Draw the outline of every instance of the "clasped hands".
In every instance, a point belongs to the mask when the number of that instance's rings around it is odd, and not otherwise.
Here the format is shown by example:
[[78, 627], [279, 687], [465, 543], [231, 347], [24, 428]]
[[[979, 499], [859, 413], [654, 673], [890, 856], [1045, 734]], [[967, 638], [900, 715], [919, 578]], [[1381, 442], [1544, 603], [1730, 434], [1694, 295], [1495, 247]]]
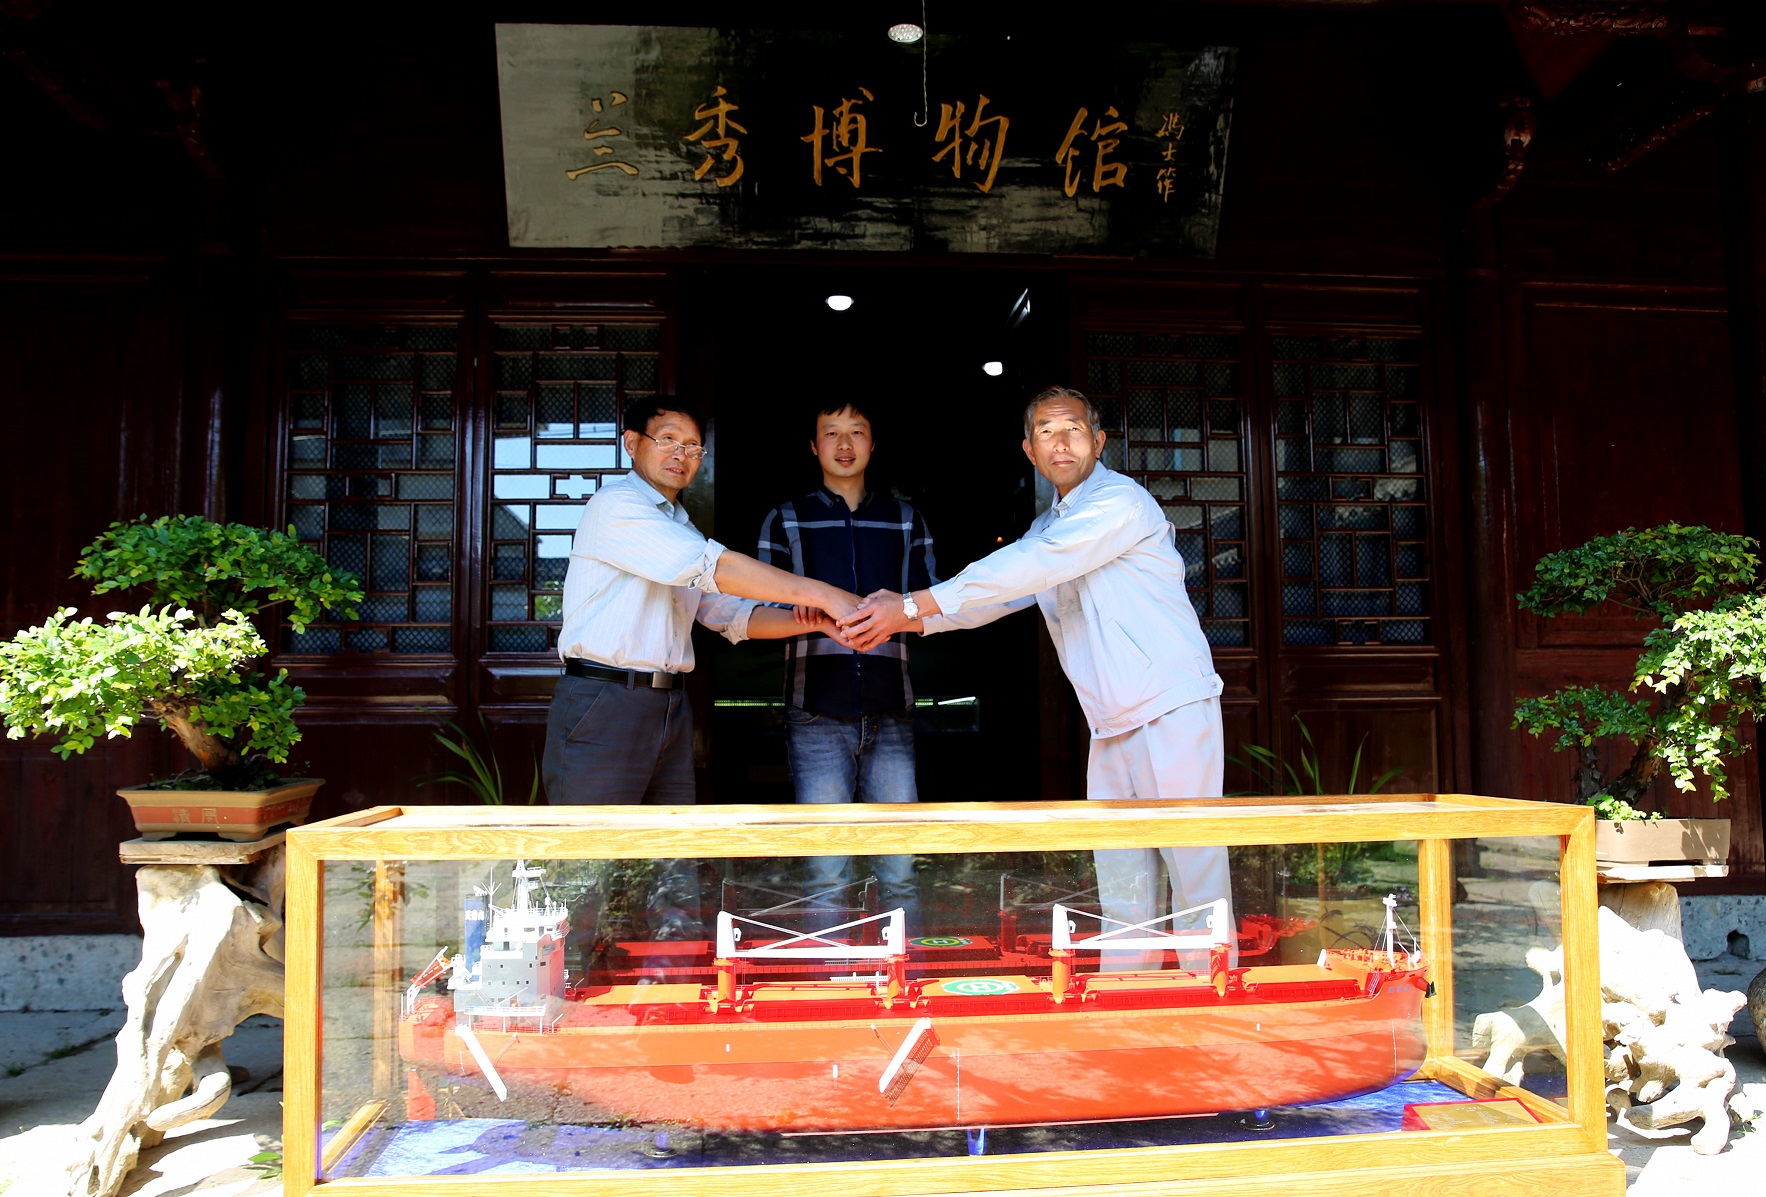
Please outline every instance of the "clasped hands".
[[844, 611], [803, 606], [792, 607], [795, 619], [809, 630], [821, 631], [845, 646], [864, 653], [898, 632], [916, 627], [915, 623], [906, 619], [900, 593], [880, 588]]

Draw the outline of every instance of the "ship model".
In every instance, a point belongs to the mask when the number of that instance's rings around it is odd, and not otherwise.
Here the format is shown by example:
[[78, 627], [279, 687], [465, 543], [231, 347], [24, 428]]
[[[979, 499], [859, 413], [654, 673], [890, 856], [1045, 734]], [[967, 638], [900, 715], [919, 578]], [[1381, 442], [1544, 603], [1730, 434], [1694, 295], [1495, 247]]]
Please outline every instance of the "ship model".
[[[612, 968], [570, 985], [564, 966], [570, 916], [536, 884], [543, 870], [516, 863], [513, 902], [499, 907], [482, 891], [467, 901], [466, 951], [449, 958], [445, 948], [406, 990], [398, 1044], [410, 1071], [410, 1117], [434, 1116], [424, 1075], [488, 1087], [501, 1103], [513, 1092], [579, 1101], [584, 1121], [677, 1126], [732, 1132], [839, 1133], [1106, 1121], [1256, 1110], [1336, 1100], [1384, 1088], [1416, 1071], [1425, 1057], [1421, 1004], [1430, 987], [1422, 953], [1399, 946], [1390, 896], [1382, 946], [1323, 949], [1314, 963], [1236, 965], [1235, 958], [1292, 930], [1266, 918], [1233, 925], [1226, 900], [1132, 925], [1058, 901], [1048, 904], [1047, 934], [1017, 932], [978, 956], [970, 936], [907, 938], [902, 911], [885, 911], [819, 929], [793, 929], [723, 910], [697, 964], [667, 969], [667, 980]], [[1096, 962], [1122, 952], [1175, 965], [1129, 971], [1099, 970]], [[1205, 916], [1206, 931], [1173, 931], [1181, 918]], [[675, 940], [666, 946], [676, 961], [692, 947]]]

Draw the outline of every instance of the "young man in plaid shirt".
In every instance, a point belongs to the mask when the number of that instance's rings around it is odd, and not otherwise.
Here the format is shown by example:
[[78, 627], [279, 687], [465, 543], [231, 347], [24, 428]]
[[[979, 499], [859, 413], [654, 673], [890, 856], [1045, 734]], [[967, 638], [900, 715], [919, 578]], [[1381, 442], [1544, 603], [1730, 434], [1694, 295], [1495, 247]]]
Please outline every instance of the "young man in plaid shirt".
[[[906, 635], [893, 635], [862, 654], [826, 636], [802, 636], [786, 642], [785, 711], [789, 764], [798, 803], [904, 803], [917, 801], [911, 687], [908, 673]], [[773, 508], [763, 523], [757, 557], [764, 562], [862, 595], [883, 588], [908, 593], [936, 583], [933, 543], [923, 517], [908, 502], [866, 489], [866, 474], [874, 446], [872, 421], [859, 405], [835, 399], [816, 412], [811, 448], [821, 467], [823, 484], [811, 493]], [[883, 910], [904, 909], [910, 935], [920, 934], [918, 889], [910, 854], [868, 857], [880, 885]], [[825, 895], [852, 882], [851, 857], [827, 856], [808, 859], [805, 879], [812, 895]]]

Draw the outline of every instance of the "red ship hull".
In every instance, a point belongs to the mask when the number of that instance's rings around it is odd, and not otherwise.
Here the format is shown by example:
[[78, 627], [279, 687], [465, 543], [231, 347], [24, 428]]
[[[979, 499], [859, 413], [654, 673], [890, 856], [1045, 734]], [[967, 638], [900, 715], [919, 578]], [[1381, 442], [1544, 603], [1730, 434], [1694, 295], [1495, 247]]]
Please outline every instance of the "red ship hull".
[[[1057, 1004], [1048, 977], [1001, 975], [922, 981], [891, 1001], [869, 982], [772, 982], [743, 987], [735, 1003], [714, 1011], [711, 990], [685, 985], [617, 986], [573, 994], [562, 1019], [544, 1034], [477, 1019], [472, 1031], [511, 1091], [573, 1096], [594, 1117], [732, 1131], [849, 1132], [1169, 1117], [1333, 1100], [1382, 1088], [1414, 1072], [1425, 1058], [1420, 1009], [1427, 983], [1422, 967], [1382, 967], [1358, 953], [1333, 953], [1331, 969], [1301, 964], [1235, 970], [1223, 994], [1207, 978], [1183, 972], [1085, 975]], [[409, 1064], [431, 1071], [472, 1078], [481, 1072], [457, 1034], [449, 999], [420, 1000], [401, 1026], [401, 1050]], [[921, 1019], [920, 1064], [889, 1096], [880, 1082]]]

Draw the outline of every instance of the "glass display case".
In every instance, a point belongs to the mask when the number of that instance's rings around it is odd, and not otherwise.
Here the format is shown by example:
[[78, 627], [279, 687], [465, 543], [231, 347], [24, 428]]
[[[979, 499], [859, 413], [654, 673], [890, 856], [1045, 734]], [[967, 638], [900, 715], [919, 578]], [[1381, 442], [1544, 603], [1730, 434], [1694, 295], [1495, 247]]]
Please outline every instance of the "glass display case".
[[290, 1194], [418, 1194], [466, 1181], [473, 1192], [922, 1194], [1020, 1190], [1131, 1193], [1345, 1192], [1475, 1178], [1480, 1193], [1622, 1194], [1624, 1168], [1605, 1152], [1591, 811], [1459, 794], [1144, 803], [987, 803], [856, 806], [380, 808], [289, 833], [285, 1185]]

